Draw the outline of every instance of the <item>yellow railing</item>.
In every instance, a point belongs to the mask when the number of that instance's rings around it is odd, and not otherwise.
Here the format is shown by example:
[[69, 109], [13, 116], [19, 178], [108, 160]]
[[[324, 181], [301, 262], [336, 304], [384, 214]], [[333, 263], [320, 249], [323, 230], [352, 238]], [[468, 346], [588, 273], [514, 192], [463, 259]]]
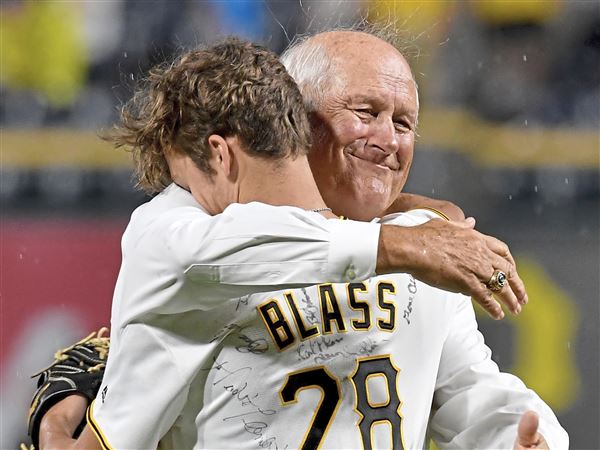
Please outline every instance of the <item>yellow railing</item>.
[[[578, 130], [571, 128], [544, 128], [523, 124], [519, 126], [498, 124], [484, 120], [473, 114], [461, 109], [445, 109], [429, 107], [422, 111], [420, 122], [417, 149], [432, 149], [458, 152], [468, 156], [481, 165], [512, 168], [547, 167], [600, 168], [600, 134], [598, 130]], [[130, 162], [128, 152], [113, 149], [93, 132], [67, 129], [34, 129], [30, 130], [2, 129], [0, 133], [0, 160], [2, 167], [40, 168], [54, 166], [93, 168], [108, 168], [127, 167]]]

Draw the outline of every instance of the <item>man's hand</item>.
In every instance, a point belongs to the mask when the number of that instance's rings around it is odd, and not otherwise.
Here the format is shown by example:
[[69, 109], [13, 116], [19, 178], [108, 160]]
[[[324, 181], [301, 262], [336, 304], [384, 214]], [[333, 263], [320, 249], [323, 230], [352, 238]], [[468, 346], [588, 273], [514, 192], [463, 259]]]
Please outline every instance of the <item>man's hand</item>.
[[543, 436], [539, 433], [537, 431], [539, 424], [539, 418], [536, 412], [528, 411], [522, 415], [518, 428], [518, 434], [514, 446], [514, 450], [537, 449], [544, 449], [549, 450], [549, 447]]
[[[464, 221], [449, 222], [435, 219], [419, 226], [402, 228], [391, 225], [382, 225], [378, 258], [378, 273], [389, 271], [407, 272], [423, 282], [442, 289], [462, 293], [471, 297], [478, 303], [495, 319], [503, 318], [504, 314], [498, 300], [502, 303], [514, 314], [521, 312], [521, 306], [527, 303], [527, 296], [524, 285], [517, 272], [515, 262], [506, 244], [499, 240], [473, 230], [475, 222], [471, 218]], [[508, 282], [501, 291], [493, 294], [486, 285], [496, 269], [506, 273]]]
[[465, 219], [465, 215], [462, 209], [454, 203], [443, 200], [434, 199], [415, 194], [401, 193], [384, 215], [408, 211], [421, 208], [433, 209], [443, 214], [453, 221], [462, 221]]

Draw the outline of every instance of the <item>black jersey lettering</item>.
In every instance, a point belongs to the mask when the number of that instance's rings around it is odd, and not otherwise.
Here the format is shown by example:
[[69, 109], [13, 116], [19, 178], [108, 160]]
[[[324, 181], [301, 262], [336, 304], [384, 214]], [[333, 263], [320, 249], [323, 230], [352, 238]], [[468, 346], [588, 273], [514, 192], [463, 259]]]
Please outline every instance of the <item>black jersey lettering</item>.
[[295, 341], [295, 337], [279, 305], [276, 300], [272, 299], [257, 307], [270, 334], [278, 348], [282, 350], [291, 345]]
[[346, 331], [345, 325], [343, 319], [338, 300], [335, 294], [334, 287], [330, 284], [324, 284], [319, 286], [319, 294], [321, 306], [322, 320], [322, 331], [324, 335], [332, 332], [332, 322], [335, 322], [338, 331]]

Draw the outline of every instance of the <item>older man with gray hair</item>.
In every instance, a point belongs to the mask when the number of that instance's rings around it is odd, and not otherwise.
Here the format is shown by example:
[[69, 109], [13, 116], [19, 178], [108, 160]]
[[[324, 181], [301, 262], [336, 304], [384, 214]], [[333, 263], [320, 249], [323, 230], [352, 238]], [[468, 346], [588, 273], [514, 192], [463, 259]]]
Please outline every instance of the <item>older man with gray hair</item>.
[[[313, 148], [309, 155], [311, 169], [325, 201], [335, 213], [356, 220], [370, 220], [383, 215], [422, 206], [432, 206], [432, 199], [401, 194], [412, 163], [419, 107], [417, 88], [409, 65], [395, 47], [372, 33], [377, 33], [390, 39], [395, 36], [374, 28], [369, 32], [341, 31], [321, 33], [293, 44], [282, 54], [282, 61], [301, 89], [313, 130]], [[464, 226], [459, 228], [436, 221], [405, 232], [406, 261], [405, 270], [419, 279], [441, 288], [470, 295], [496, 318], [502, 318], [502, 311], [489, 288], [489, 281], [498, 268], [506, 273], [514, 289], [503, 289], [498, 298], [512, 311], [516, 313], [527, 300], [526, 293], [515, 283], [518, 279], [508, 247], [501, 242], [478, 233]]]
[[[309, 156], [310, 165], [321, 194], [335, 213], [359, 220], [368, 220], [412, 207], [426, 206], [429, 199], [401, 194], [412, 162], [419, 107], [417, 86], [408, 63], [396, 47], [397, 35], [372, 26], [367, 32], [347, 30], [326, 32], [297, 40], [282, 54], [282, 61], [300, 87], [313, 130], [313, 148]], [[513, 448], [549, 448], [542, 434], [547, 435], [554, 448], [567, 448], [568, 438], [549, 408], [514, 378], [499, 372], [478, 332], [471, 304], [464, 304], [447, 316], [451, 330], [445, 338], [436, 373], [422, 373], [422, 383], [434, 383], [430, 432], [437, 443], [446, 448], [507, 448], [517, 435]], [[468, 293], [496, 317], [502, 317], [501, 309], [494, 299], [490, 281], [500, 266], [474, 257], [464, 248], [456, 247], [448, 240], [441, 240], [440, 245], [448, 259], [440, 263], [438, 272], [412, 272], [416, 278], [440, 286], [448, 271], [456, 271], [460, 286], [442, 286]], [[425, 225], [408, 229], [415, 232], [414, 243], [422, 248], [424, 242], [436, 238]], [[506, 304], [517, 314], [526, 300], [522, 297], [518, 300], [511, 294]], [[468, 240], [476, 246], [481, 237], [468, 229], [455, 230]], [[525, 410], [537, 409], [541, 417]], [[423, 336], [434, 331], [422, 329]], [[505, 248], [501, 252], [512, 260]], [[433, 220], [430, 225], [443, 225]], [[405, 400], [403, 408], [410, 408]]]

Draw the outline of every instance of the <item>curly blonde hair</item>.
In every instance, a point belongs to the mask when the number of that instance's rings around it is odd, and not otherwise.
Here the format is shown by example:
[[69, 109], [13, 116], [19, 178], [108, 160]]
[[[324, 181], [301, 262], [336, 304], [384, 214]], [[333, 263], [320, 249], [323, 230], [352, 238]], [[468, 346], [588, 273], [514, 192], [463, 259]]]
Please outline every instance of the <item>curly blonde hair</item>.
[[215, 173], [209, 163], [210, 156], [207, 144], [208, 136], [215, 134], [225, 137], [238, 136], [246, 151], [255, 156], [277, 159], [306, 154], [311, 144], [310, 128], [299, 89], [275, 54], [261, 46], [234, 38], [230, 38], [211, 47], [189, 51], [170, 64], [154, 67], [131, 100], [122, 107], [120, 124], [114, 127], [108, 139], [118, 147], [126, 147], [132, 151], [138, 186], [151, 193], [160, 191], [172, 182], [164, 152], [169, 149], [185, 153], [207, 174]]

